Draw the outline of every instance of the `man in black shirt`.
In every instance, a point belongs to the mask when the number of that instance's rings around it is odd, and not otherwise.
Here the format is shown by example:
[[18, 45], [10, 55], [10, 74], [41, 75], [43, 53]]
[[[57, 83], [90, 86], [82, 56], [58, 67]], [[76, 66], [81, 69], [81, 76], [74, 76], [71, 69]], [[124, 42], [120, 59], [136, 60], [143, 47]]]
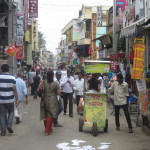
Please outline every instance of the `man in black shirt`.
[[37, 72], [35, 77], [33, 78], [34, 92], [34, 99], [38, 98], [37, 97], [37, 89], [39, 85], [40, 81], [40, 78], [38, 72]]

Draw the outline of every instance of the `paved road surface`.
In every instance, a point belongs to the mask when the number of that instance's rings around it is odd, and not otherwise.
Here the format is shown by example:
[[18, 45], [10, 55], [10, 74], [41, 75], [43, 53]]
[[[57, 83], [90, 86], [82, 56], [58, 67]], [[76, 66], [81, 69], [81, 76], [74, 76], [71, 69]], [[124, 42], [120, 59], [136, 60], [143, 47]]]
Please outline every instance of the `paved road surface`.
[[[61, 115], [59, 121], [60, 123], [64, 125], [64, 127], [62, 128], [54, 128], [54, 130], [52, 134], [48, 136], [45, 136], [44, 133], [43, 122], [39, 122], [39, 98], [38, 100], [34, 100], [30, 98], [29, 106], [25, 106], [23, 118], [23, 120], [21, 124], [17, 125], [16, 126], [15, 121], [13, 125], [14, 133], [13, 135], [6, 134], [8, 135], [4, 137], [0, 137], [0, 150], [59, 150], [56, 146], [57, 144], [66, 142], [70, 144], [69, 146], [72, 147], [81, 147], [90, 145], [91, 146], [97, 150], [99, 146], [100, 148], [101, 143], [106, 142], [111, 144], [108, 150], [150, 150], [150, 137], [146, 135], [142, 132], [140, 127], [135, 127], [135, 124], [133, 124], [134, 129], [133, 127], [134, 133], [132, 134], [128, 133], [128, 130], [126, 122], [123, 116], [122, 116], [120, 120], [121, 122], [121, 128], [120, 132], [115, 130], [114, 119], [114, 115], [112, 115], [108, 117], [109, 121], [109, 132], [107, 133], [100, 133], [97, 137], [93, 137], [92, 134], [89, 129], [84, 129], [84, 132], [80, 133], [78, 130], [78, 121], [79, 117], [74, 108], [74, 118], [71, 118], [62, 114]], [[82, 140], [87, 142], [77, 146], [75, 146], [71, 145], [74, 139]], [[69, 149], [66, 148], [62, 150], [72, 150], [74, 149]], [[82, 150], [88, 150], [86, 149], [79, 149]], [[93, 149], [88, 149], [91, 150], [95, 150]]]

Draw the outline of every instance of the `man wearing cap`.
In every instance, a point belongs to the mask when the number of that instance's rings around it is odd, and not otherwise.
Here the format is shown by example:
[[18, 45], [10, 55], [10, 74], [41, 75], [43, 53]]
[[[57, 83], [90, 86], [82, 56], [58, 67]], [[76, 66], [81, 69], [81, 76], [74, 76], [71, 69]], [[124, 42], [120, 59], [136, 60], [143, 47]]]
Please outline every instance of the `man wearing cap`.
[[64, 76], [62, 82], [62, 84], [61, 84], [63, 87], [63, 95], [64, 109], [64, 115], [68, 114], [67, 113], [67, 109], [68, 100], [69, 98], [69, 117], [73, 117], [73, 93], [74, 79], [71, 75], [71, 69], [67, 69], [67, 76]]
[[15, 107], [15, 112], [16, 124], [19, 124], [21, 122], [22, 118], [23, 109], [23, 105], [24, 95], [26, 99], [26, 104], [28, 104], [28, 99], [27, 90], [25, 82], [21, 79], [22, 75], [23, 74], [19, 73], [17, 75], [16, 83], [16, 87], [18, 95], [18, 99], [19, 103], [17, 107]]
[[[59, 84], [61, 88], [61, 81], [62, 83], [61, 78], [61, 76], [62, 74], [60, 70], [57, 70], [56, 72], [56, 76], [55, 81], [57, 81]], [[59, 117], [59, 115], [62, 111], [63, 110], [62, 101], [60, 96], [58, 96], [58, 115]], [[64, 127], [62, 125], [58, 123], [58, 116], [57, 118], [54, 118], [54, 126], [57, 127]]]

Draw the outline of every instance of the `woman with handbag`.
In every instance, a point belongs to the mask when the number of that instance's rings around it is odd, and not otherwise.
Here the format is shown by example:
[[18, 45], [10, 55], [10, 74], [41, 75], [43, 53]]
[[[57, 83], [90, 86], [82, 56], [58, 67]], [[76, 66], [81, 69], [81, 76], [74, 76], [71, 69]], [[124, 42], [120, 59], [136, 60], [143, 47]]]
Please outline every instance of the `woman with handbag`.
[[54, 74], [55, 73], [51, 70], [47, 72], [47, 80], [44, 80], [39, 86], [38, 91], [44, 91], [42, 92], [41, 103], [41, 120], [45, 120], [45, 135], [49, 135], [52, 130], [53, 118], [57, 118], [58, 112], [58, 103], [57, 96], [60, 96], [60, 88], [59, 84], [55, 81], [53, 80]]

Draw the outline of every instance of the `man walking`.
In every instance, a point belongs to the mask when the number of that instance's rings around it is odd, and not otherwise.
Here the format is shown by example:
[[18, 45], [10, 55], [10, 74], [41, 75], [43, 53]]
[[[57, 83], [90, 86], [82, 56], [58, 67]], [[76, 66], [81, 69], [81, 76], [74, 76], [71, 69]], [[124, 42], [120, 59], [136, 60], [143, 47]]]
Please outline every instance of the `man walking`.
[[73, 117], [73, 93], [74, 79], [71, 75], [71, 70], [69, 69], [67, 69], [67, 76], [64, 76], [63, 79], [62, 83], [63, 89], [63, 95], [64, 109], [64, 115], [68, 114], [67, 113], [67, 108], [68, 100], [69, 98], [69, 117]]
[[[6, 129], [7, 129], [9, 133], [13, 133], [12, 127], [12, 123], [14, 115], [14, 103], [15, 101], [17, 106], [18, 104], [18, 97], [16, 89], [16, 84], [15, 77], [9, 74], [9, 68], [8, 64], [4, 64], [1, 66], [2, 74], [0, 76], [0, 115], [1, 131], [1, 136], [5, 136], [6, 134]], [[8, 117], [7, 115], [8, 112]]]
[[33, 69], [32, 67], [31, 72], [29, 72], [29, 81], [31, 88], [31, 95], [34, 95], [34, 91], [33, 78], [34, 78], [36, 74], [34, 70], [34, 67]]
[[[77, 110], [78, 108], [79, 102], [81, 97], [83, 97], [84, 85], [84, 79], [82, 78], [82, 74], [80, 71], [78, 74], [78, 79], [75, 80], [73, 89], [75, 90], [76, 98], [77, 106]], [[78, 112], [79, 114], [79, 111]]]
[[122, 107], [124, 111], [124, 115], [125, 114], [129, 129], [129, 133], [130, 133], [134, 132], [132, 130], [132, 126], [130, 116], [128, 111], [127, 98], [129, 96], [128, 91], [128, 85], [127, 83], [123, 81], [123, 77], [121, 73], [117, 74], [117, 82], [116, 80], [108, 90], [110, 93], [114, 92], [114, 96], [115, 112], [115, 118], [116, 126], [116, 130], [120, 130], [119, 114], [120, 107], [121, 109]]
[[[56, 80], [59, 84], [61, 88], [61, 86], [62, 81], [61, 80], [61, 76], [62, 74], [60, 70], [57, 70], [56, 73], [56, 77], [55, 82]], [[58, 116], [59, 116], [63, 109], [61, 97], [59, 95], [58, 97]], [[64, 127], [62, 125], [58, 123], [58, 117], [56, 118], [54, 118], [54, 126], [57, 127]]]
[[40, 79], [41, 80], [37, 71], [35, 78], [34, 76], [33, 80], [34, 94], [34, 99], [37, 99], [37, 89], [40, 83]]
[[24, 95], [26, 99], [26, 104], [28, 104], [28, 99], [27, 90], [25, 82], [21, 79], [21, 75], [22, 77], [21, 73], [19, 73], [17, 74], [16, 85], [18, 96], [18, 105], [19, 106], [15, 107], [15, 114], [16, 124], [19, 124], [21, 122], [22, 118], [23, 109], [23, 105]]

